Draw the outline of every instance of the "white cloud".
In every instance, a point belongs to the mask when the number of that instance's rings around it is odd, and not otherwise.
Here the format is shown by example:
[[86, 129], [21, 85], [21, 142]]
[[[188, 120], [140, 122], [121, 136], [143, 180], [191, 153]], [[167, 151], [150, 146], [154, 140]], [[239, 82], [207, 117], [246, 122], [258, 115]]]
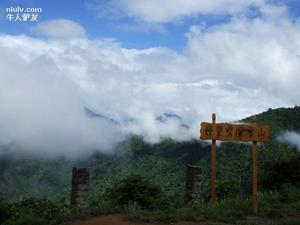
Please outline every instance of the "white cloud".
[[[292, 102], [296, 103], [300, 97], [300, 93], [298, 87], [300, 80], [298, 73], [300, 68], [299, 59], [299, 55], [300, 47], [299, 42], [300, 34], [299, 30], [300, 24], [291, 22], [284, 18], [279, 21], [274, 21], [258, 19], [252, 20], [237, 18], [227, 24], [219, 25], [207, 29], [199, 27], [191, 27], [190, 31], [187, 35], [189, 40], [188, 42], [187, 51], [190, 56], [191, 67], [198, 71], [202, 71], [206, 76], [224, 80], [233, 80], [238, 87], [246, 87], [250, 90], [260, 88], [281, 98], [285, 98], [287, 102]], [[195, 59], [202, 62], [196, 64]]]
[[[0, 141], [1, 145], [10, 145], [19, 150], [30, 151], [43, 155], [62, 155], [75, 156], [89, 154], [92, 150], [99, 149], [103, 151], [107, 151], [111, 149], [115, 140], [119, 140], [118, 131], [106, 121], [102, 120], [92, 120], [86, 117], [84, 110], [85, 103], [81, 97], [78, 87], [64, 74], [62, 69], [55, 61], [55, 56], [61, 54], [65, 50], [58, 44], [53, 44], [22, 36], [15, 37], [11, 36], [0, 36], [0, 64], [1, 68], [0, 79], [0, 98], [1, 106], [0, 115], [1, 133]], [[66, 53], [60, 57], [64, 58], [71, 53]], [[110, 132], [106, 132], [109, 128]]]
[[293, 146], [297, 147], [298, 150], [300, 150], [300, 134], [296, 132], [292, 131], [288, 131], [282, 134], [278, 137], [278, 140], [282, 142], [286, 142]]
[[[144, 135], [147, 140], [153, 142], [159, 141], [161, 137], [170, 137], [180, 140], [186, 140], [199, 137], [199, 122], [210, 121], [212, 112], [217, 112], [217, 121], [231, 121], [255, 114], [270, 108], [299, 105], [300, 93], [299, 89], [300, 79], [298, 75], [300, 68], [300, 26], [298, 22], [291, 22], [285, 16], [277, 20], [266, 18], [250, 20], [242, 17], [237, 17], [228, 23], [207, 28], [199, 26], [192, 26], [187, 34], [187, 44], [183, 52], [177, 52], [167, 48], [156, 47], [142, 50], [123, 48], [120, 43], [109, 40], [90, 40], [86, 38], [53, 39], [43, 40], [26, 36], [18, 36], [0, 35], [0, 42], [0, 128], [0, 145], [12, 143], [25, 149], [56, 154], [62, 153], [73, 155], [95, 149], [109, 150], [117, 140], [121, 140], [131, 134]], [[84, 107], [88, 107], [105, 116], [118, 121], [120, 125], [115, 125], [104, 119], [89, 119], [84, 113]], [[171, 116], [163, 123], [156, 118], [170, 112], [182, 116], [182, 121]], [[182, 123], [191, 126], [188, 130], [182, 127]]]
[[146, 33], [157, 32], [162, 34], [166, 34], [167, 33], [167, 29], [162, 24], [152, 23], [135, 23], [131, 24], [130, 23], [126, 24], [121, 24], [114, 26], [119, 30], [127, 31], [131, 32]]
[[247, 11], [251, 7], [260, 8], [266, 6], [266, 0], [245, 0], [241, 1], [231, 0], [212, 0], [208, 1], [198, 0], [158, 0], [145, 1], [137, 0], [113, 0], [107, 1], [95, 0], [88, 3], [88, 8], [96, 10], [101, 17], [106, 16], [104, 17], [110, 16], [113, 18], [118, 18], [124, 16], [152, 23], [159, 23], [178, 22], [185, 18], [201, 15], [212, 14], [220, 15], [221, 14], [235, 14]]
[[86, 35], [85, 29], [79, 24], [73, 21], [65, 19], [56, 19], [51, 21], [43, 22], [39, 23], [33, 30], [34, 33], [37, 34], [45, 36], [51, 38], [61, 39], [80, 38], [84, 38]]

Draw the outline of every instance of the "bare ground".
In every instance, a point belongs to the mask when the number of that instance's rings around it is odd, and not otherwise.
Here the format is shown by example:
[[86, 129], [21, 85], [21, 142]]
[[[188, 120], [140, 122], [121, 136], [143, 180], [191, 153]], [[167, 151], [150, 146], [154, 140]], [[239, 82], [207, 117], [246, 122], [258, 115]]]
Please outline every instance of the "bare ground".
[[215, 225], [213, 224], [220, 225], [224, 225], [221, 223], [213, 223], [215, 224], [208, 223], [202, 222], [204, 223], [198, 222], [189, 222], [185, 221], [179, 222], [154, 222], [150, 223], [129, 219], [126, 216], [118, 214], [112, 214], [114, 215], [109, 215], [92, 218], [84, 221], [74, 221], [63, 225]]
[[[129, 219], [125, 216], [120, 214], [114, 214], [110, 215], [101, 216], [82, 221], [75, 221], [64, 224], [65, 225], [232, 225], [227, 223], [205, 222], [206, 221], [200, 222], [191, 222], [187, 221], [175, 222], [154, 222], [150, 223], [139, 221]], [[265, 218], [253, 217], [248, 217], [246, 220], [240, 221], [234, 224], [239, 224], [244, 225], [248, 224], [253, 225], [255, 224], [260, 225], [265, 225], [270, 224], [274, 225], [279, 224], [277, 225], [286, 224], [292, 224], [299, 225], [300, 223], [300, 217], [292, 218], [285, 218], [273, 220]], [[291, 223], [288, 222], [291, 220]]]

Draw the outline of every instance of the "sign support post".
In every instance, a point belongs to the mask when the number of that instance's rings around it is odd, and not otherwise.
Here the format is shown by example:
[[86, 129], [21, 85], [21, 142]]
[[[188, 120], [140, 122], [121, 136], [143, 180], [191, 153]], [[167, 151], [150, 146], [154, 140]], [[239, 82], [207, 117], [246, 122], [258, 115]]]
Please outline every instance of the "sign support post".
[[[212, 207], [216, 207], [217, 199], [217, 171], [216, 152], [216, 140], [213, 139], [212, 141], [211, 152], [211, 201]], [[212, 115], [212, 124], [215, 124], [216, 122], [216, 115], [214, 112]]]
[[[257, 179], [258, 181], [257, 161], [257, 141], [253, 141], [252, 150], [252, 164], [253, 186], [253, 213], [255, 213], [255, 215], [258, 211], [258, 205], [257, 194], [258, 184]], [[256, 126], [256, 116], [252, 117], [252, 123], [255, 127]]]

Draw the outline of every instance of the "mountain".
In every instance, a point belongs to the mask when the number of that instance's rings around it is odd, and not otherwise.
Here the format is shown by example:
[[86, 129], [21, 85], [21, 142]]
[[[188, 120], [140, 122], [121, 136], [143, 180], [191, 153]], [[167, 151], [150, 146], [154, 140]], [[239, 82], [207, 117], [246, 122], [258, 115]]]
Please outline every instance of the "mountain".
[[[112, 155], [96, 153], [92, 156], [75, 161], [62, 158], [50, 159], [42, 159], [31, 156], [24, 156], [2, 153], [0, 157], [0, 199], [7, 201], [17, 200], [26, 197], [45, 197], [54, 198], [69, 197], [70, 193], [71, 173], [72, 167], [77, 166], [91, 167], [92, 174], [91, 183], [91, 199], [95, 200], [101, 197], [107, 187], [111, 186], [116, 181], [131, 173], [139, 174], [160, 185], [165, 193], [170, 196], [174, 196], [174, 200], [182, 198], [184, 190], [186, 165], [191, 164], [200, 166], [202, 173], [202, 188], [204, 195], [209, 195], [210, 144], [199, 140], [188, 142], [180, 142], [169, 139], [165, 139], [159, 143], [152, 145], [146, 142], [139, 136], [133, 136], [118, 145]], [[258, 124], [272, 125], [272, 142], [259, 145], [259, 189], [272, 188], [272, 182], [270, 185], [271, 168], [277, 165], [294, 160], [296, 164], [300, 154], [296, 147], [286, 142], [280, 142], [277, 137], [286, 131], [300, 132], [300, 107], [289, 108], [270, 109], [260, 114], [256, 115]], [[218, 147], [218, 191], [220, 196], [224, 196], [239, 193], [248, 195], [251, 190], [251, 145], [246, 144], [230, 143], [221, 143]], [[179, 115], [164, 115], [161, 120], [170, 118], [181, 120]], [[91, 111], [86, 111], [93, 118], [104, 117]], [[300, 173], [296, 167], [290, 167], [295, 169], [290, 173]], [[245, 122], [250, 122], [251, 117], [241, 120]]]
[[[118, 125], [131, 123], [135, 123], [135, 120], [132, 118], [126, 118], [126, 119], [122, 121], [118, 121], [102, 114], [100, 113], [98, 113], [91, 109], [87, 107], [84, 108], [85, 113], [89, 118], [104, 119], [104, 120], [109, 122], [114, 125]], [[161, 123], [166, 123], [168, 120], [173, 119], [177, 120], [181, 125], [184, 128], [188, 129], [189, 127], [189, 126], [183, 123], [183, 121], [182, 117], [172, 112], [166, 112], [161, 115], [156, 117], [156, 121], [160, 122]]]
[[119, 122], [107, 116], [103, 115], [99, 113], [94, 112], [94, 111], [89, 108], [85, 107], [84, 110], [86, 115], [91, 118], [103, 119], [115, 125], [119, 125]]

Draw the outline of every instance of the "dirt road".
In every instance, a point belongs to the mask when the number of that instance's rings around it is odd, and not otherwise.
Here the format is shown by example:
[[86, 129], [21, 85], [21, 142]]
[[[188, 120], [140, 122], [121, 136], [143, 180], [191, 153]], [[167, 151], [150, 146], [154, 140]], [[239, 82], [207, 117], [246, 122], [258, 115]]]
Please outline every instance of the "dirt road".
[[84, 221], [75, 221], [64, 225], [209, 225], [208, 223], [184, 222], [174, 222], [176, 223], [168, 222], [160, 222], [148, 223], [137, 221], [127, 219], [125, 216], [117, 214], [113, 215], [109, 215], [92, 218]]
[[[189, 222], [185, 221], [179, 222], [155, 222], [149, 223], [138, 221], [133, 220], [129, 220], [126, 216], [119, 214], [114, 214], [112, 215], [101, 216], [81, 221], [75, 221], [63, 224], [64, 225], [230, 225], [230, 224], [214, 222]], [[255, 216], [253, 217], [250, 216], [245, 219], [239, 222], [241, 223], [233, 223], [236, 224], [247, 224], [266, 225], [270, 225], [270, 224], [274, 225], [291, 224], [300, 225], [300, 216], [287, 218], [283, 218], [271, 219], [263, 217], [257, 217]]]

